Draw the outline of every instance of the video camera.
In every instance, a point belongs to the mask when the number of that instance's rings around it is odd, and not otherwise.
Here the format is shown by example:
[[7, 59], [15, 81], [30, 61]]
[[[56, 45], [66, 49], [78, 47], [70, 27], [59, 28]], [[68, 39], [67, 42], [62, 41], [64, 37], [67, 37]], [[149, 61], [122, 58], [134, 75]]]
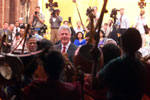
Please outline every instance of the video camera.
[[46, 33], [47, 27], [48, 26], [44, 24], [40, 29], [40, 33]]
[[119, 11], [121, 11], [115, 8], [113, 8], [111, 12], [110, 17], [117, 19], [117, 12]]
[[57, 2], [53, 2], [53, 0], [49, 0], [49, 3], [46, 3], [46, 8], [51, 8], [49, 9], [50, 11], [51, 13], [52, 11], [51, 15], [54, 16], [56, 15], [54, 14], [58, 11], [54, 9], [54, 7], [58, 7], [58, 3]]
[[[47, 27], [48, 26], [44, 24], [40, 29], [38, 32], [39, 34], [46, 33]], [[33, 33], [35, 30], [35, 28], [33, 27], [29, 28], [31, 29], [31, 35], [33, 35]]]
[[89, 7], [88, 9], [87, 7], [86, 14], [88, 16], [95, 10], [93, 8]]

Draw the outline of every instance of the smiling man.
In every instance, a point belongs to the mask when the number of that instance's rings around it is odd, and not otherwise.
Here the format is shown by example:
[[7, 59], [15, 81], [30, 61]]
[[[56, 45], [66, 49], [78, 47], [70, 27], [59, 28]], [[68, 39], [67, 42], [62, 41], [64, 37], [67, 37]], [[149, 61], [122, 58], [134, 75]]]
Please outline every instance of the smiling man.
[[69, 61], [73, 62], [73, 57], [75, 52], [77, 48], [73, 43], [72, 44], [70, 40], [71, 36], [71, 31], [69, 27], [65, 25], [64, 25], [60, 27], [58, 31], [58, 32], [60, 39], [61, 42], [57, 45], [55, 46], [56, 50], [57, 50], [64, 54], [67, 54]]

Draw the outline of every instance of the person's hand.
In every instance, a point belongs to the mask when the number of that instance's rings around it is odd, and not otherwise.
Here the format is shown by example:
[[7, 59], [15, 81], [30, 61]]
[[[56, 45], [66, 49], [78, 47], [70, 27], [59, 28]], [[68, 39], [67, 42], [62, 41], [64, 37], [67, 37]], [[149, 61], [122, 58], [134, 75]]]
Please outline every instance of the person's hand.
[[38, 18], [39, 20], [39, 18], [38, 14], [34, 14], [34, 17]]
[[84, 83], [84, 87], [87, 88], [91, 88], [92, 86], [92, 80], [93, 82], [92, 75], [90, 74], [85, 74]]
[[7, 46], [7, 43], [5, 42], [2, 44], [5, 46]]
[[7, 45], [11, 46], [11, 43], [7, 43]]

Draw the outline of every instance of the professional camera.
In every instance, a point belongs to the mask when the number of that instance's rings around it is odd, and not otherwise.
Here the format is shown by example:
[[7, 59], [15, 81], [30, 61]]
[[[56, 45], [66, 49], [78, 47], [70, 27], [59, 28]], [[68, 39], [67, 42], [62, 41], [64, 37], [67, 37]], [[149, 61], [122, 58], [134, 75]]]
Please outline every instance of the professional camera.
[[45, 24], [40, 28], [40, 33], [46, 33], [47, 27]]
[[86, 14], [88, 17], [94, 10], [94, 8], [93, 10], [90, 6], [88, 9], [87, 7]]
[[37, 15], [39, 13], [35, 11], [35, 15]]
[[117, 12], [119, 11], [121, 11], [115, 8], [113, 8], [111, 12], [110, 17], [115, 18], [116, 20], [117, 16]]
[[57, 2], [53, 2], [53, 0], [49, 0], [49, 3], [46, 3], [46, 8], [49, 8], [50, 6], [50, 11], [53, 11], [55, 9], [52, 7], [58, 7], [58, 3]]
[[58, 3], [57, 2], [53, 2], [53, 0], [49, 0], [49, 3], [46, 3], [46, 8], [51, 8], [49, 9], [50, 11], [52, 16], [55, 17], [57, 12], [58, 11], [54, 9], [54, 7], [58, 7]]

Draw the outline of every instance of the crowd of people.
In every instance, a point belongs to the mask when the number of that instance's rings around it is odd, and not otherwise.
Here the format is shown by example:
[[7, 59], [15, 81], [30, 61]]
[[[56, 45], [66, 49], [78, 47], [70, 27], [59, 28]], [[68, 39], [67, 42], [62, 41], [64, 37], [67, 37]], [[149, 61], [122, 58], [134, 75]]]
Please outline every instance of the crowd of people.
[[[146, 48], [150, 46], [150, 36], [149, 38], [150, 32], [147, 35], [144, 27], [147, 23], [144, 10], [141, 10], [140, 14], [137, 19], [135, 26], [130, 28], [128, 17], [124, 15], [124, 8], [120, 8], [120, 16], [115, 23], [111, 20], [104, 24], [98, 34], [99, 40], [98, 45], [94, 46], [89, 43], [89, 40], [91, 37], [90, 29], [88, 27], [84, 29], [82, 24], [79, 20], [77, 23], [77, 27], [73, 28], [68, 21], [63, 21], [63, 17], [59, 16], [60, 10], [55, 10], [55, 14], [53, 12], [49, 21], [51, 25], [51, 40], [44, 39], [45, 34], [41, 31], [44, 25], [44, 15], [40, 11], [40, 7], [36, 5], [34, 14], [32, 14], [30, 21], [30, 26], [33, 27], [28, 29], [28, 25], [24, 23], [22, 18], [21, 18], [13, 24], [9, 24], [8, 22], [4, 22], [3, 27], [0, 31], [0, 45], [1, 53], [12, 54], [22, 54], [22, 50], [24, 47], [24, 54], [32, 54], [32, 57], [26, 58], [22, 59], [25, 66], [23, 73], [19, 76], [20, 80], [17, 79], [10, 84], [1, 84], [0, 89], [1, 87], [0, 97], [4, 100], [72, 100], [143, 100], [150, 100], [150, 73], [149, 51], [146, 56], [142, 48], [146, 46]], [[93, 6], [93, 13], [95, 16], [94, 20], [94, 24], [98, 21], [99, 15], [97, 12], [97, 7]], [[39, 51], [39, 50], [43, 50], [39, 53], [34, 55], [32, 53]], [[117, 39], [113, 38], [116, 33]], [[97, 76], [93, 75], [94, 70]], [[114, 26], [118, 30], [114, 31]]]

